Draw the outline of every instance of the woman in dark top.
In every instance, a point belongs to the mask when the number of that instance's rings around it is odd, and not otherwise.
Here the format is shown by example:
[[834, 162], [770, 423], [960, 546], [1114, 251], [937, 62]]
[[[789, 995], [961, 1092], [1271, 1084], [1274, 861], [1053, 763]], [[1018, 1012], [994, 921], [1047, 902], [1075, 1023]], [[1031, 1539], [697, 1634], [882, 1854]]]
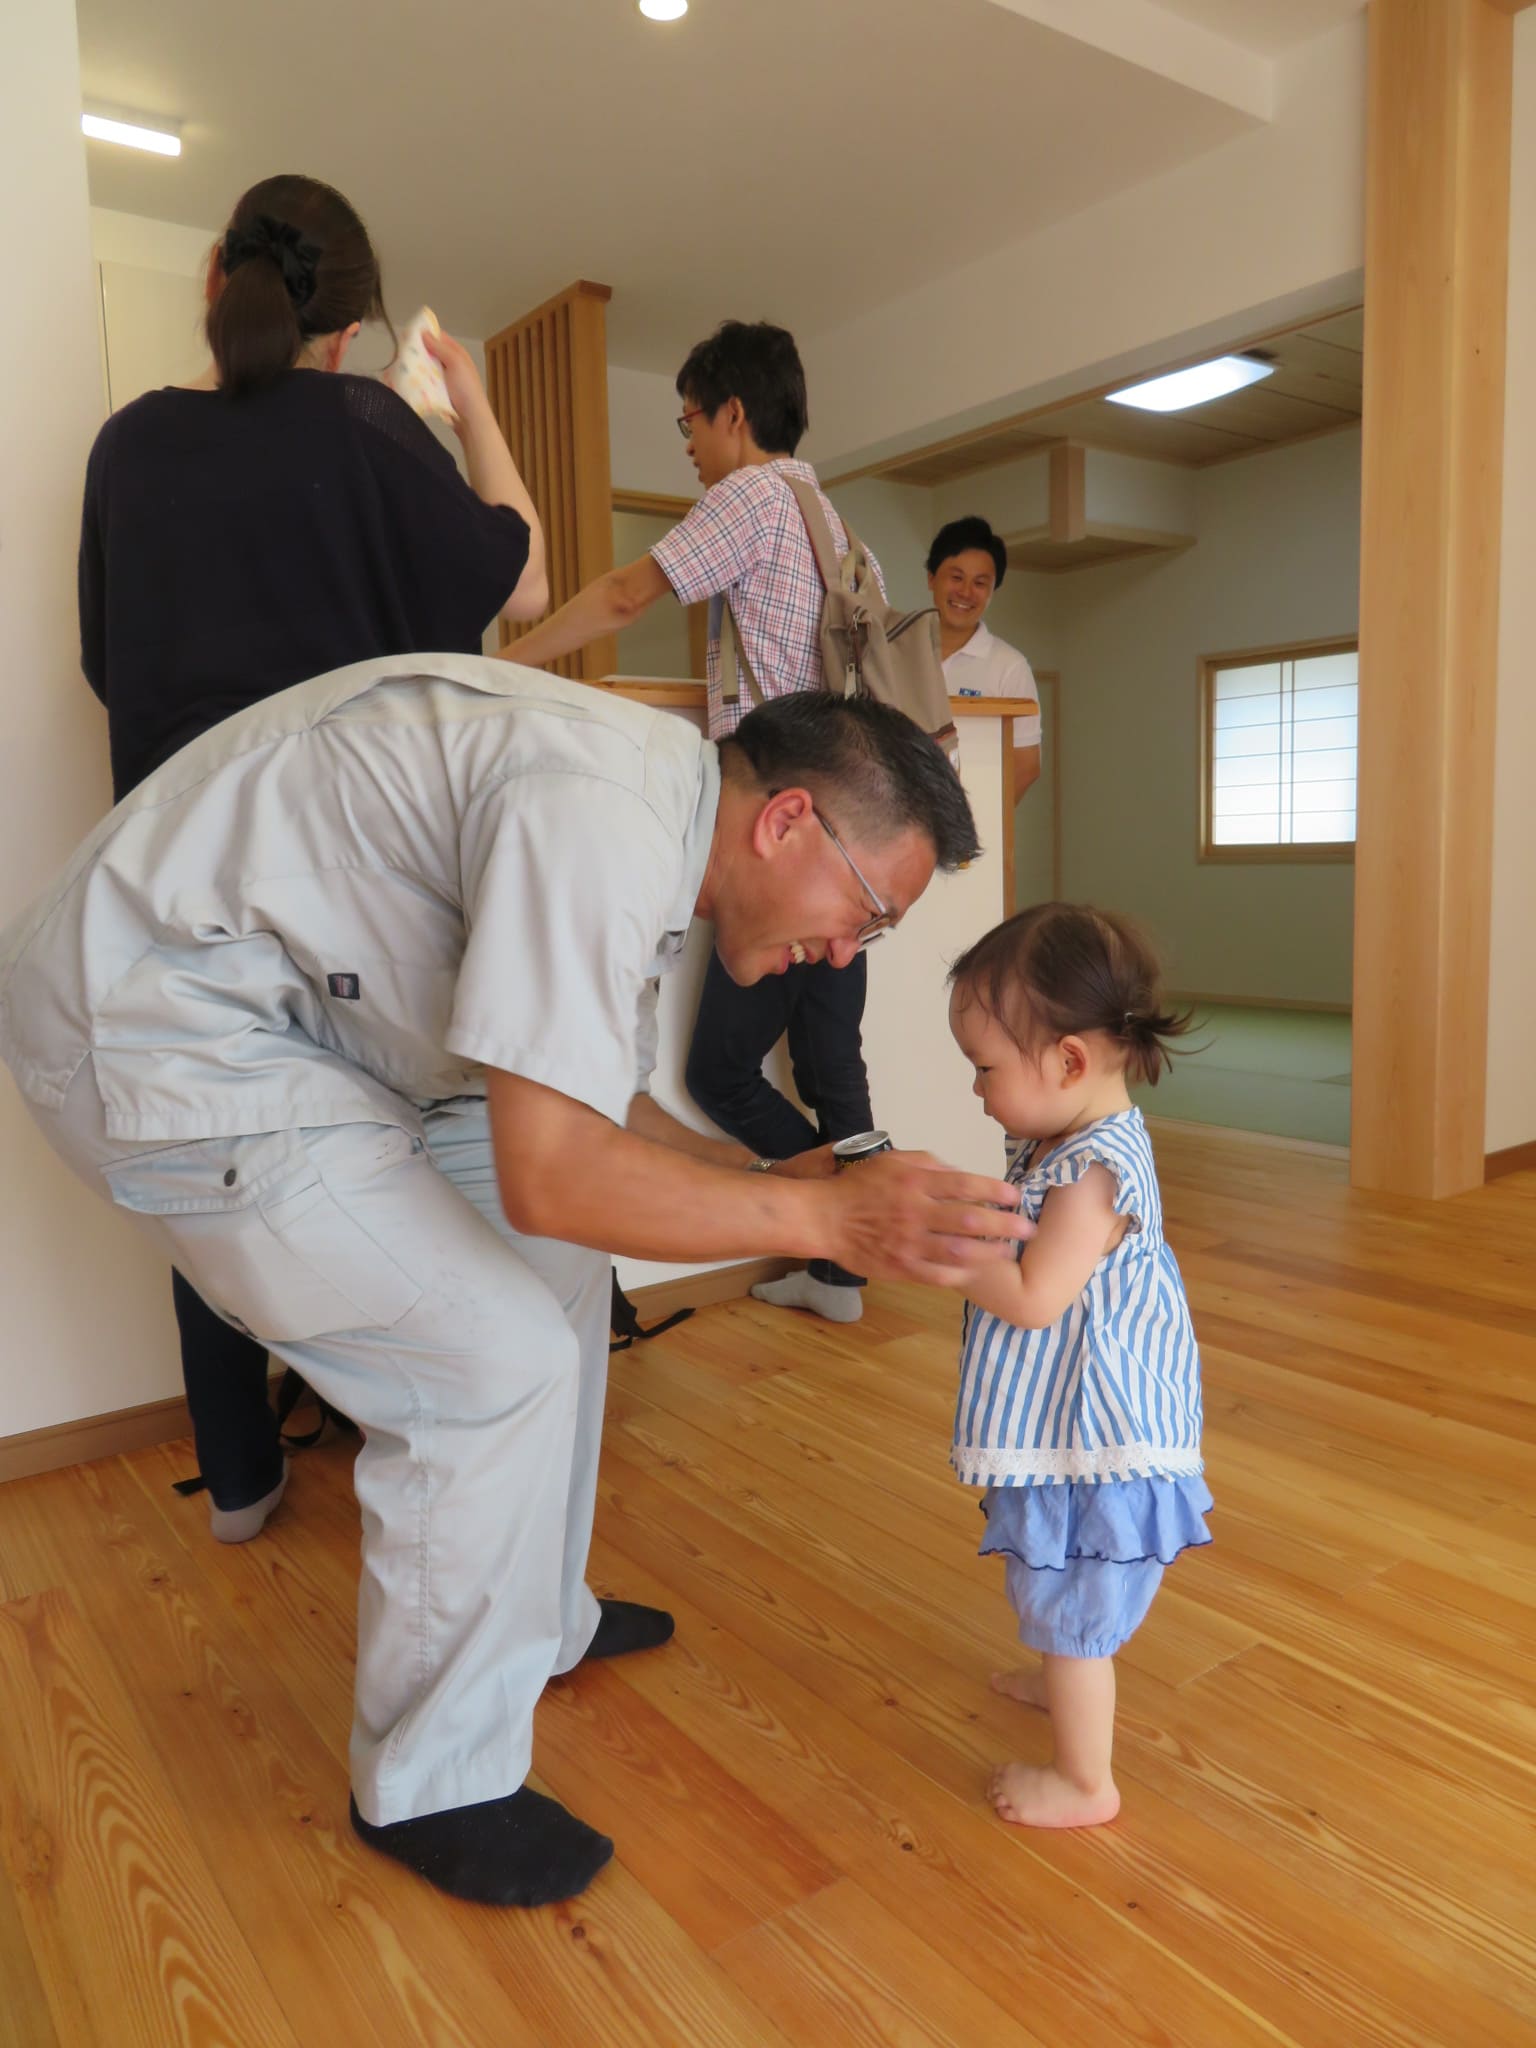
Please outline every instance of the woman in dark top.
[[[538, 617], [548, 603], [542, 530], [467, 351], [445, 335], [430, 344], [444, 370], [469, 480], [408, 406], [382, 383], [344, 373], [341, 364], [364, 319], [384, 318], [379, 265], [360, 218], [340, 194], [308, 177], [265, 180], [243, 196], [209, 262], [207, 330], [213, 361], [197, 384], [147, 393], [107, 420], [88, 458], [79, 571], [83, 672], [107, 708], [114, 794], [121, 797], [178, 750], [220, 720], [296, 683], [356, 661], [415, 650], [479, 652], [491, 620]], [[256, 1534], [281, 1495], [285, 1468], [267, 1392], [266, 1350], [222, 1321], [177, 1274], [174, 1287], [188, 1400], [216, 1536], [234, 1542]]]

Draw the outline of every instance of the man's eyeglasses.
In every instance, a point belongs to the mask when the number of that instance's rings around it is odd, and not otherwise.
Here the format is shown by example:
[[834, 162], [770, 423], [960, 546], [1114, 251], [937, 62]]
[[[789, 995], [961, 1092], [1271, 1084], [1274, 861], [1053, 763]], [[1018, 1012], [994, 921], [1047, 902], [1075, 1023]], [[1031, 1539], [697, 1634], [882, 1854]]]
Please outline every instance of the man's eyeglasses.
[[686, 441], [692, 439], [690, 422], [695, 418], [702, 416], [707, 412], [707, 408], [695, 408], [677, 417], [676, 424], [680, 434]]
[[887, 907], [865, 877], [830, 823], [818, 810], [813, 813], [828, 837], [858, 881], [874, 914], [856, 933], [856, 945], [862, 950], [881, 937], [897, 923], [897, 914]]

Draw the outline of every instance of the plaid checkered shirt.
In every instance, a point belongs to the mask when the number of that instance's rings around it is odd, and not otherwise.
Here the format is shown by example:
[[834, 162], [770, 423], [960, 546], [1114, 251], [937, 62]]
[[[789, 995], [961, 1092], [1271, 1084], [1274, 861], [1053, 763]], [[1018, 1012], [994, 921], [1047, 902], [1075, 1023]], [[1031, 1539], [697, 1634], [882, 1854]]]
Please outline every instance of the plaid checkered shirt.
[[[685, 518], [650, 551], [682, 605], [711, 599], [707, 663], [709, 736], [716, 740], [733, 731], [756, 701], [744, 675], [736, 703], [725, 704], [721, 695], [720, 642], [723, 602], [730, 601], [740, 644], [764, 698], [821, 687], [819, 626], [824, 590], [797, 501], [783, 478], [792, 476], [816, 486], [840, 554], [848, 549], [847, 532], [807, 462], [784, 459], [737, 469], [710, 488]], [[883, 576], [870, 558], [883, 591]]]

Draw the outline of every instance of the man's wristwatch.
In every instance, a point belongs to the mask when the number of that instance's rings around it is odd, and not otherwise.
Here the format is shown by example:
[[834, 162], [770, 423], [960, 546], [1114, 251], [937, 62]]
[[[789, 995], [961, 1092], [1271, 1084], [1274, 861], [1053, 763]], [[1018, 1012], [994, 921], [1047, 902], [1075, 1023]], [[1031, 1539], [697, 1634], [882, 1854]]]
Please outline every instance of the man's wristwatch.
[[767, 1157], [759, 1156], [750, 1161], [745, 1170], [750, 1173], [769, 1173], [777, 1162]]

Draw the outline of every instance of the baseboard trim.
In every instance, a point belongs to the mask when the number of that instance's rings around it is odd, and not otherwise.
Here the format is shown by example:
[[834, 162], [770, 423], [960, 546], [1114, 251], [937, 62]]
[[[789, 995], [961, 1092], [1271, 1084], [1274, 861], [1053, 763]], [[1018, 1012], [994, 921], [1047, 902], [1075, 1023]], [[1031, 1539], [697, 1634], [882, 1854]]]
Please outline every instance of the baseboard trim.
[[1484, 1161], [1484, 1183], [1512, 1174], [1536, 1169], [1536, 1140], [1487, 1154]]
[[0, 1439], [0, 1484], [141, 1449], [191, 1435], [191, 1422], [184, 1396], [175, 1396], [126, 1409], [73, 1420]]
[[[146, 1448], [191, 1436], [191, 1421], [184, 1396], [178, 1395], [128, 1408], [82, 1418], [0, 1438], [0, 1484]], [[660, 1320], [682, 1307], [702, 1307], [745, 1296], [754, 1284], [780, 1277], [794, 1262], [781, 1258], [765, 1258], [688, 1275], [635, 1290], [631, 1297], [644, 1323]]]
[[1192, 1120], [1157, 1116], [1144, 1112], [1144, 1120], [1151, 1131], [1165, 1130], [1171, 1133], [1197, 1135], [1225, 1142], [1281, 1150], [1345, 1161], [1350, 1157], [1349, 1146], [1211, 1124]]
[[1352, 1016], [1352, 1003], [1298, 998], [1224, 994], [1178, 989], [1166, 991], [1168, 999], [1179, 1004], [1200, 1006], [1204, 1005], [1251, 1010], [1276, 1010]]
[[770, 1257], [717, 1268], [636, 1289], [630, 1296], [644, 1324], [659, 1320], [683, 1307], [699, 1308], [746, 1296], [752, 1286], [781, 1277], [797, 1263], [787, 1258]]

